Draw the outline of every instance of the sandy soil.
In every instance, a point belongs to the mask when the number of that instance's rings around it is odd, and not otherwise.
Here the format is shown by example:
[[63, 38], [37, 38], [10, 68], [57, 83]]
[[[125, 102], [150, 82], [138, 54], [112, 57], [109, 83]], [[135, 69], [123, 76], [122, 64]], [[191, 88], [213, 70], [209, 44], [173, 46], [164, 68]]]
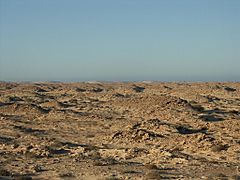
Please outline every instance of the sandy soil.
[[240, 83], [156, 83], [152, 82], [138, 83], [38, 83], [12, 83], [0, 82], [0, 179], [112, 179], [223, 179], [240, 179]]

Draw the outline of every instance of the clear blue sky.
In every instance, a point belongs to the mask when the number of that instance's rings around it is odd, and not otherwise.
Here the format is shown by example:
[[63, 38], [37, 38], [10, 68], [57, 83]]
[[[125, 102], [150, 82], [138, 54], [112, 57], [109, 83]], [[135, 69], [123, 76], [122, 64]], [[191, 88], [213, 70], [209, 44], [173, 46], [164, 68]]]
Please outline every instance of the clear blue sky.
[[104, 80], [109, 81], [157, 80], [162, 81], [196, 81], [240, 81], [240, 0], [0, 0], [0, 80], [11, 81], [47, 81], [51, 80], [70, 81]]

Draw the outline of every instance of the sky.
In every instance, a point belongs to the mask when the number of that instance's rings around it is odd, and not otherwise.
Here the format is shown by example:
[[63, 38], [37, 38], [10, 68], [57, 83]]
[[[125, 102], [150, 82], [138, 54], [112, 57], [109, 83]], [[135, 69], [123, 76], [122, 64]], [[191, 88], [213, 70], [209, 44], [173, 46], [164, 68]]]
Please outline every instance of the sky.
[[0, 81], [6, 81], [240, 81], [240, 0], [0, 0]]

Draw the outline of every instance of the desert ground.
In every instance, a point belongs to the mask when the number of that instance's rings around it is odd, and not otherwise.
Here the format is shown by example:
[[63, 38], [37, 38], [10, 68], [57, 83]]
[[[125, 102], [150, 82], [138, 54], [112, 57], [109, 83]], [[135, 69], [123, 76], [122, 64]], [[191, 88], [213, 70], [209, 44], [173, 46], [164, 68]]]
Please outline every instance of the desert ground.
[[93, 82], [71, 83], [49, 82], [27, 83], [16, 83], [0, 82], [0, 179], [84, 179], [104, 179], [108, 180], [119, 179], [240, 179], [240, 83], [235, 82], [221, 83], [214, 82], [198, 83], [192, 83], [136, 82], [119, 82], [109, 83]]

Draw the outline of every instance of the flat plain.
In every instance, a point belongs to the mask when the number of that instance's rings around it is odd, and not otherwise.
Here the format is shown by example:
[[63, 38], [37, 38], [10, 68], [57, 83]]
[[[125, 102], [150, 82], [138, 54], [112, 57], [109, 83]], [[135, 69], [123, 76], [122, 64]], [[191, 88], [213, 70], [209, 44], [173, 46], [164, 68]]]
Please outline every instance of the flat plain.
[[14, 83], [0, 82], [0, 179], [112, 179], [240, 179], [240, 83], [234, 82], [223, 83], [213, 82], [198, 83], [130, 82], [103, 83], [99, 82], [65, 83], [56, 82], [22, 83]]

